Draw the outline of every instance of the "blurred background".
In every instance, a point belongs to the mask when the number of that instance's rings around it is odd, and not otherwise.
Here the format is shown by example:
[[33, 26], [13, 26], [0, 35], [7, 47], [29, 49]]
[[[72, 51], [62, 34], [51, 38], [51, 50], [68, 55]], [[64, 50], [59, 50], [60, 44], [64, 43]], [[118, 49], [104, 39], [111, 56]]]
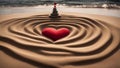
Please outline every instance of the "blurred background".
[[53, 7], [52, 7], [54, 2], [57, 2], [58, 3], [57, 7], [60, 12], [73, 12], [82, 13], [95, 14], [102, 15], [115, 16], [120, 17], [120, 0], [0, 0], [0, 14], [4, 14], [19, 13], [35, 12], [51, 12]]
[[77, 6], [85, 8], [91, 8], [89, 7], [94, 8], [92, 7], [97, 8], [95, 7], [100, 8], [104, 7], [109, 8], [120, 8], [120, 0], [0, 0], [0, 6], [28, 6], [43, 5], [50, 5], [54, 3], [52, 2], [56, 2], [62, 5], [75, 6]]

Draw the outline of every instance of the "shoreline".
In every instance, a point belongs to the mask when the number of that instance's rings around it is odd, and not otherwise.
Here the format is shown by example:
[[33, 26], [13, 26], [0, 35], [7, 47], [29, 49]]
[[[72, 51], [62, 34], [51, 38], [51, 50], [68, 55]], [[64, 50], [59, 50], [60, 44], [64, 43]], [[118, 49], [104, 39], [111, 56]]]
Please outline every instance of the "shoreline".
[[[82, 14], [80, 13], [87, 14], [91, 14], [102, 15], [109, 16], [120, 17], [120, 12], [119, 14], [120, 10], [120, 9], [114, 9], [100, 8], [82, 8], [74, 7], [70, 7], [59, 5], [58, 4], [58, 8], [57, 6], [59, 12], [64, 13], [78, 13]], [[51, 13], [53, 5], [52, 7], [52, 5], [48, 6], [42, 5], [44, 6], [40, 6], [39, 4], [39, 6], [25, 7], [12, 7], [0, 8], [0, 15], [12, 14], [16, 14], [17, 12], [17, 14], [22, 13], [42, 13], [46, 12], [47, 13]], [[102, 12], [99, 12], [100, 11]]]

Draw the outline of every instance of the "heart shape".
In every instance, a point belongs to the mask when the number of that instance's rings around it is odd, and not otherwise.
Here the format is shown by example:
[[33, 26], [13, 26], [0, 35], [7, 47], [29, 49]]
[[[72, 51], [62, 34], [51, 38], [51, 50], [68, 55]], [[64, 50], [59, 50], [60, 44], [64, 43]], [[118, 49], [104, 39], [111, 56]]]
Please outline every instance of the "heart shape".
[[68, 35], [69, 35], [70, 31], [69, 29], [65, 28], [61, 28], [57, 29], [49, 27], [50, 28], [44, 28], [42, 31], [42, 35], [46, 36], [48, 38], [53, 39], [51, 40], [55, 41], [64, 37]]

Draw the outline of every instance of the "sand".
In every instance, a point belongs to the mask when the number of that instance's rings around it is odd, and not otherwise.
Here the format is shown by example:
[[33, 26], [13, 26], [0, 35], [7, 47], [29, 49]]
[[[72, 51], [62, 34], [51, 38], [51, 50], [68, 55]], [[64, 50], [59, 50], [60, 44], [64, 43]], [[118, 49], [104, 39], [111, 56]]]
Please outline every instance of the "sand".
[[[1, 15], [0, 18], [0, 51], [0, 68], [120, 68], [119, 62], [120, 64], [119, 56], [120, 58], [120, 52], [119, 48], [120, 44], [120, 18], [107, 16], [88, 14], [68, 13], [61, 13], [62, 18], [58, 19], [51, 19], [48, 17], [49, 13], [30, 13], [26, 14], [19, 14]], [[56, 41], [52, 41], [52, 40], [46, 37], [41, 34], [42, 30], [43, 29], [47, 27], [60, 28], [64, 27], [69, 29], [71, 33], [67, 36], [63, 38]]]

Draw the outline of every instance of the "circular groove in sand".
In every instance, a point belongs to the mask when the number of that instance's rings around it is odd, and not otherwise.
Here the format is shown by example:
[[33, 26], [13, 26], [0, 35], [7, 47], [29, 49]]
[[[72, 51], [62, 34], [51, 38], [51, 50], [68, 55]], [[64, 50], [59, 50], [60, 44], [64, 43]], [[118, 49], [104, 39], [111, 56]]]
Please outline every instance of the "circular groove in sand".
[[[119, 42], [119, 35], [116, 29], [111, 27], [111, 28], [99, 21], [92, 19], [81, 17], [68, 16], [64, 16], [60, 19], [56, 20], [53, 20], [49, 19], [47, 15], [37, 15], [39, 16], [34, 16], [26, 18], [18, 19], [14, 19], [0, 23], [0, 30], [1, 32], [0, 37], [0, 41], [1, 45], [0, 46], [7, 48], [17, 54], [23, 57], [37, 62], [42, 63], [49, 65], [56, 66], [62, 64], [68, 64], [74, 62], [88, 61], [94, 59], [99, 59], [109, 54], [110, 53], [118, 46]], [[50, 27], [59, 28], [64, 27], [70, 29], [70, 34], [66, 37], [56, 41], [53, 41], [43, 36], [42, 36], [41, 32], [44, 27]], [[34, 54], [36, 56], [32, 56], [30, 53]], [[40, 59], [43, 58], [45, 59]], [[3, 40], [4, 39], [6, 40]], [[16, 44], [13, 44], [14, 43]], [[65, 56], [67, 57], [64, 57]], [[55, 59], [52, 59], [53, 58]], [[50, 62], [52, 63], [49, 63]]]

